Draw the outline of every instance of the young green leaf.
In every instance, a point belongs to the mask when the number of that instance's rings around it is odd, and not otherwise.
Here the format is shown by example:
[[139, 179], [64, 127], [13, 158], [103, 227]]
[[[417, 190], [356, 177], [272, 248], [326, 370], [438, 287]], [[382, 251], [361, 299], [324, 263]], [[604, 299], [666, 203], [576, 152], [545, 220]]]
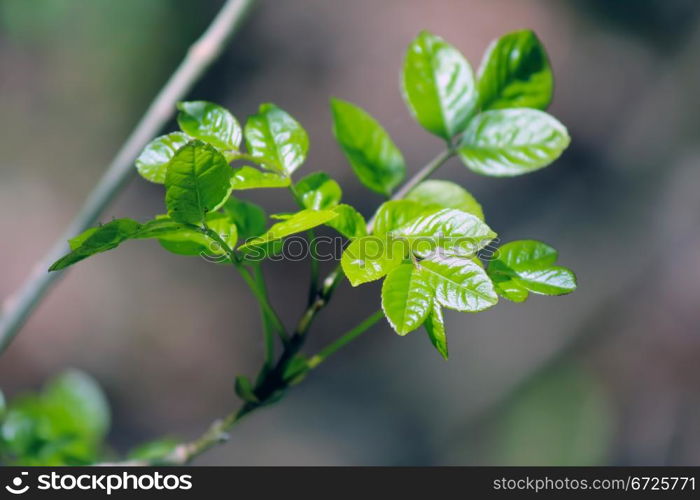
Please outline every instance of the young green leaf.
[[[184, 227], [179, 230], [159, 237], [160, 244], [167, 250], [178, 255], [209, 257], [223, 262], [229, 260], [222, 258], [226, 255], [226, 251], [218, 242], [213, 240], [200, 231], [193, 228]], [[215, 231], [230, 248], [235, 248], [238, 236], [237, 229], [234, 221], [226, 214], [216, 212], [208, 215], [206, 219], [206, 226]]]
[[405, 178], [406, 168], [403, 156], [386, 131], [374, 118], [361, 108], [349, 102], [338, 99], [331, 99], [331, 106], [333, 121], [333, 132], [348, 161], [362, 184], [374, 191], [387, 196], [391, 194], [392, 190]]
[[434, 301], [432, 309], [425, 321], [423, 325], [427, 333], [430, 340], [433, 345], [444, 359], [448, 360], [448, 348], [444, 321], [440, 304], [436, 301]]
[[259, 246], [272, 241], [280, 239], [293, 234], [305, 231], [326, 223], [338, 215], [332, 210], [315, 210], [305, 209], [298, 212], [288, 219], [273, 225], [267, 232], [258, 237], [247, 242], [238, 249], [243, 250], [255, 246]]
[[491, 272], [489, 274], [492, 279], [495, 289], [498, 295], [513, 302], [520, 303], [525, 301], [529, 297], [529, 292], [527, 289], [505, 274], [498, 274]]
[[208, 143], [222, 151], [238, 150], [242, 137], [241, 127], [233, 115], [226, 109], [213, 103], [204, 101], [179, 102], [177, 106], [180, 112], [177, 118], [181, 130], [190, 136]]
[[410, 263], [406, 263], [399, 266], [390, 272], [384, 281], [382, 287], [382, 308], [392, 328], [400, 335], [404, 335], [419, 327], [425, 320], [432, 308], [434, 292], [429, 280], [429, 276], [420, 268]]
[[505, 298], [518, 302], [524, 301], [530, 292], [547, 295], [560, 295], [570, 293], [576, 289], [576, 279], [574, 273], [566, 268], [554, 265], [557, 258], [557, 252], [551, 247], [543, 243], [532, 240], [522, 240], [508, 243], [499, 248], [495, 259], [489, 262], [487, 271], [496, 285], [497, 291]]
[[428, 207], [436, 207], [457, 209], [471, 214], [483, 221], [484, 219], [483, 209], [476, 199], [468, 192], [460, 186], [452, 182], [443, 180], [428, 180], [419, 184], [408, 193], [405, 199], [417, 202]]
[[342, 190], [336, 181], [330, 178], [328, 174], [321, 172], [316, 172], [306, 176], [297, 183], [294, 188], [295, 193], [304, 207], [310, 209], [319, 210], [332, 208], [340, 202], [342, 195]]
[[487, 245], [496, 235], [488, 225], [473, 215], [456, 209], [441, 209], [420, 216], [390, 233], [409, 242], [414, 253], [424, 255], [430, 254], [439, 249], [452, 251], [466, 255], [473, 255], [480, 249]]
[[133, 237], [141, 227], [141, 224], [131, 219], [116, 219], [97, 228], [92, 228], [70, 241], [72, 251], [52, 264], [48, 271], [54, 271], [61, 270], [82, 260], [92, 255], [110, 250], [116, 247], [123, 242]]
[[[139, 229], [131, 237], [131, 239], [145, 239], [165, 237], [171, 234], [177, 233], [187, 228], [186, 224], [179, 223], [172, 220], [165, 215], [158, 215], [156, 218], [141, 225]], [[77, 239], [71, 240], [76, 242]]]
[[260, 402], [259, 398], [255, 395], [253, 386], [250, 380], [245, 376], [236, 376], [235, 381], [235, 392], [243, 401], [251, 403], [258, 403]]
[[165, 199], [169, 216], [173, 221], [194, 224], [199, 224], [203, 222], [207, 214], [216, 210], [226, 201], [232, 190], [231, 182], [233, 174], [232, 170], [222, 155], [210, 145], [197, 140], [189, 143], [178, 151], [171, 161], [167, 171], [165, 184], [166, 190]]
[[260, 159], [264, 166], [279, 173], [289, 176], [305, 161], [309, 145], [308, 135], [301, 125], [287, 113], [273, 104], [267, 103], [260, 106], [258, 113], [249, 117], [244, 130], [247, 148], [250, 154]]
[[442, 306], [460, 311], [475, 312], [484, 310], [496, 304], [498, 299], [491, 280], [484, 270], [470, 258], [458, 256], [446, 256], [435, 254], [420, 261], [419, 265], [423, 270], [424, 275], [435, 291], [435, 298]]
[[265, 232], [266, 228], [266, 216], [265, 212], [259, 205], [232, 197], [231, 196], [223, 206], [223, 210], [232, 222], [236, 225], [239, 238], [244, 241], [252, 237], [256, 237]]
[[367, 236], [354, 239], [346, 248], [341, 257], [341, 267], [353, 287], [361, 284], [379, 279], [400, 265], [408, 255], [409, 248], [405, 241], [395, 239], [387, 235], [382, 236]]
[[231, 183], [233, 190], [242, 190], [264, 188], [279, 188], [288, 187], [291, 183], [290, 177], [271, 172], [264, 172], [249, 166], [243, 166], [234, 169]]
[[553, 83], [552, 73], [546, 51], [532, 30], [522, 30], [510, 33], [492, 42], [486, 52], [478, 73], [479, 108], [483, 111], [491, 109], [516, 108], [527, 108], [546, 109], [552, 99]]
[[105, 396], [100, 387], [92, 377], [78, 370], [69, 370], [53, 380], [44, 390], [42, 396], [43, 404], [50, 408], [56, 419], [60, 412], [61, 425], [68, 431], [77, 432], [88, 439], [100, 440], [106, 433], [110, 424], [110, 409]]
[[167, 166], [179, 148], [185, 145], [190, 139], [186, 134], [179, 132], [175, 132], [159, 137], [150, 142], [144, 149], [135, 162], [137, 170], [141, 176], [150, 181], [156, 183], [163, 184], [165, 181]]
[[344, 236], [350, 239], [367, 235], [366, 228], [366, 222], [364, 218], [356, 209], [349, 205], [345, 204], [340, 204], [332, 209], [338, 216], [326, 222], [326, 225], [334, 229]]
[[422, 214], [435, 212], [422, 204], [412, 200], [391, 200], [383, 203], [378, 209], [374, 218], [373, 234], [378, 235], [382, 235], [402, 227]]
[[545, 167], [557, 159], [569, 144], [570, 140], [566, 128], [553, 117], [544, 112], [525, 108], [488, 111], [479, 115], [472, 120], [461, 141], [458, 152], [460, 157], [466, 166], [475, 172], [484, 175], [498, 177], [521, 175]]
[[472, 69], [468, 62], [460, 52], [441, 38], [423, 30], [409, 46], [405, 57], [402, 75], [402, 90], [405, 101], [416, 120], [430, 132], [448, 140], [464, 130], [476, 107], [477, 96]]

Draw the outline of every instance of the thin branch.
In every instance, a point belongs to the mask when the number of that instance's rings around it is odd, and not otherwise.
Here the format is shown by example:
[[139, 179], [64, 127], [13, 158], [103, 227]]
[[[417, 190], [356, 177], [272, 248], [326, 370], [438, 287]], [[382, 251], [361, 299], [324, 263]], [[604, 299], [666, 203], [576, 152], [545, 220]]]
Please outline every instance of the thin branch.
[[[274, 318], [271, 318], [265, 309], [262, 305], [260, 306], [264, 332], [265, 360], [265, 368], [273, 365], [275, 354], [275, 344], [276, 322]], [[253, 266], [254, 277], [258, 287], [263, 292], [269, 303], [269, 298], [261, 264], [257, 261]]]
[[[244, 416], [275, 401], [275, 395], [280, 394], [289, 387], [290, 382], [286, 377], [286, 370], [304, 345], [306, 335], [319, 311], [326, 306], [333, 292], [344, 276], [341, 268], [337, 267], [325, 278], [315, 299], [303, 314], [290, 338], [284, 342], [284, 349], [278, 361], [272, 369], [263, 369], [253, 392], [260, 402], [247, 402], [238, 410], [215, 422], [198, 438], [193, 441], [179, 445], [166, 457], [153, 461], [129, 461], [102, 465], [137, 466], [160, 465], [185, 465], [209, 449], [228, 440], [228, 433], [240, 420]], [[358, 325], [336, 339], [307, 361], [307, 367], [309, 371], [315, 368], [332, 355], [365, 332], [383, 317], [383, 311], [378, 310]], [[453, 153], [448, 150], [439, 155], [409, 180], [403, 188], [394, 195], [392, 199], [400, 199], [416, 185], [426, 179], [451, 157]], [[218, 235], [211, 235], [231, 256], [232, 261], [237, 262], [234, 253]], [[367, 225], [368, 232], [372, 231], [374, 216]], [[255, 294], [257, 287], [251, 286]]]
[[173, 114], [176, 102], [182, 99], [208, 68], [220, 55], [227, 41], [237, 30], [255, 0], [227, 0], [222, 8], [202, 36], [191, 46], [182, 62], [153, 101], [136, 127], [121, 148], [98, 183], [90, 194], [74, 219], [45, 256], [34, 266], [32, 272], [20, 288], [4, 301], [0, 318], [0, 354], [6, 349], [24, 323], [46, 293], [49, 287], [62, 273], [47, 273], [48, 267], [69, 250], [67, 240], [82, 232], [95, 223], [98, 217], [126, 184], [134, 172], [133, 162], [144, 147], [162, 128]]
[[242, 261], [232, 248], [228, 245], [218, 233], [204, 224], [203, 228], [192, 226], [194, 230], [198, 230], [204, 234], [220, 246], [235, 267], [239, 272], [255, 297], [263, 311], [271, 322], [283, 343], [288, 343], [286, 330], [279, 316], [271, 305], [263, 279], [262, 283], [255, 274], [250, 272], [242, 263]]
[[347, 332], [324, 348], [317, 354], [311, 357], [307, 363], [310, 369], [315, 368], [323, 362], [330, 356], [357, 338], [371, 327], [384, 316], [383, 311], [382, 310], [378, 310], [354, 328]]

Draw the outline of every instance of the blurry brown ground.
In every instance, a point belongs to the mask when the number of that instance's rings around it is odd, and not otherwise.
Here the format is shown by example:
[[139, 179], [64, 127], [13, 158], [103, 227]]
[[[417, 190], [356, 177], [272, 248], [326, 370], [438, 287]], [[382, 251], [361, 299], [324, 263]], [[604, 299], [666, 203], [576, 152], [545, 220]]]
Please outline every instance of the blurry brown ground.
[[[438, 151], [441, 144], [411, 121], [397, 90], [403, 48], [421, 28], [437, 32], [459, 47], [476, 66], [488, 41], [512, 29], [535, 28], [550, 53], [558, 85], [551, 111], [570, 128], [573, 145], [554, 166], [523, 178], [493, 179], [475, 176], [454, 160], [438, 174], [463, 184], [482, 201], [488, 220], [504, 239], [537, 238], [558, 247], [562, 263], [578, 271], [580, 289], [564, 298], [533, 298], [523, 305], [504, 303], [482, 315], [447, 314], [451, 361], [443, 363], [421, 331], [400, 339], [382, 324], [323, 367], [279, 405], [259, 413], [235, 430], [231, 443], [207, 455], [199, 464], [697, 464], [700, 460], [700, 195], [699, 99], [700, 77], [700, 4], [694, 1], [366, 0], [262, 0], [250, 21], [191, 97], [221, 102], [242, 119], [264, 101], [273, 101], [296, 116], [310, 132], [313, 147], [303, 173], [324, 168], [342, 183], [346, 199], [368, 215], [381, 200], [358, 185], [332, 138], [327, 101], [333, 95], [356, 102], [374, 114], [391, 132], [415, 171]], [[46, 247], [59, 235], [153, 95], [221, 2], [172, 0], [0, 0], [0, 298], [17, 288]], [[97, 377], [107, 391], [115, 413], [111, 442], [120, 450], [163, 434], [190, 437], [234, 406], [233, 375], [253, 373], [262, 355], [254, 303], [235, 273], [218, 266], [165, 253], [154, 243], [135, 243], [78, 265], [59, 283], [0, 361], [0, 387], [11, 396], [36, 387], [65, 366], [80, 367]], [[345, 284], [314, 327], [314, 347], [344, 330], [379, 305], [376, 285], [353, 289]], [[303, 306], [307, 268], [305, 263], [268, 265], [273, 298], [287, 323], [293, 322]], [[163, 211], [162, 188], [136, 178], [101, 219], [124, 216], [142, 219]], [[268, 191], [252, 197], [281, 212], [292, 205]]]

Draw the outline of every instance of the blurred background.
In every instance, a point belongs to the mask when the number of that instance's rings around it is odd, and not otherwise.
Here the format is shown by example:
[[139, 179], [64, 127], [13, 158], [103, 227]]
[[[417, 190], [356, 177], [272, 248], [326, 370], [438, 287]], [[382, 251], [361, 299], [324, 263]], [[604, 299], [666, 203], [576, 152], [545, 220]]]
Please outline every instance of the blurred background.
[[[513, 29], [534, 28], [549, 52], [557, 86], [551, 112], [570, 128], [573, 144], [555, 165], [527, 176], [505, 179], [478, 177], [453, 160], [437, 174], [465, 186], [482, 202], [488, 222], [506, 240], [533, 238], [548, 242], [560, 250], [560, 263], [578, 272], [579, 291], [559, 298], [532, 296], [525, 305], [502, 302], [494, 309], [475, 315], [446, 312], [451, 360], [443, 362], [421, 329], [401, 339], [382, 322], [294, 389], [286, 399], [242, 422], [229, 442], [196, 461], [200, 464], [283, 465], [477, 465], [698, 464], [700, 460], [700, 167], [697, 90], [700, 86], [700, 3], [693, 0], [381, 0], [261, 0], [246, 24], [190, 97], [220, 102], [242, 120], [268, 100], [287, 110], [309, 130], [311, 155], [298, 175], [323, 168], [342, 184], [345, 200], [369, 215], [382, 200], [359, 185], [332, 138], [328, 98], [338, 96], [364, 106], [389, 130], [415, 172], [441, 149], [441, 143], [411, 120], [397, 88], [404, 48], [421, 28], [432, 30], [462, 50], [476, 68], [489, 41]], [[0, 0], [0, 229], [0, 299], [10, 294], [67, 224], [151, 99], [223, 2], [172, 0]], [[0, 386], [9, 399], [36, 388], [69, 365], [91, 373], [105, 389], [114, 415], [109, 441], [118, 452], [162, 435], [190, 438], [237, 405], [232, 382], [236, 374], [253, 375], [262, 358], [259, 318], [253, 300], [235, 272], [198, 260], [165, 253], [156, 242], [136, 242], [76, 265], [51, 292], [0, 361]], [[379, 288], [371, 285], [353, 289], [345, 282], [313, 328], [310, 352], [379, 307]], [[266, 266], [273, 301], [288, 324], [295, 322], [306, 300], [307, 263], [271, 263]], [[136, 178], [101, 218], [132, 217], [142, 221], [163, 210], [162, 187]], [[246, 196], [276, 212], [291, 209], [292, 203], [271, 190]]]

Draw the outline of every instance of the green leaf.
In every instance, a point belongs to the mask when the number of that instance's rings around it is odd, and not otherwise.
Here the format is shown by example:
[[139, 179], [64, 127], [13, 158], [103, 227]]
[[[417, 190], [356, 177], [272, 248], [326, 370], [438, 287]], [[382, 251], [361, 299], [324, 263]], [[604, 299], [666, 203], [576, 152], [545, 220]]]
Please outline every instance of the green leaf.
[[291, 183], [290, 178], [273, 172], [264, 172], [249, 166], [243, 166], [234, 169], [231, 183], [233, 190], [242, 190], [264, 188], [279, 188], [288, 187]]
[[179, 102], [177, 107], [180, 111], [177, 120], [181, 130], [190, 136], [208, 143], [220, 150], [225, 151], [238, 150], [242, 137], [241, 128], [234, 116], [226, 109], [213, 103], [204, 101]]
[[305, 161], [309, 145], [308, 135], [301, 125], [287, 113], [273, 104], [266, 103], [260, 106], [258, 113], [249, 117], [244, 130], [247, 148], [250, 154], [260, 159], [264, 166], [279, 173], [289, 176]]
[[170, 438], [164, 438], [143, 444], [135, 448], [128, 453], [129, 460], [156, 461], [164, 458], [174, 451], [179, 443], [177, 440]]
[[432, 308], [434, 292], [429, 280], [429, 276], [420, 268], [411, 263], [403, 264], [391, 271], [383, 282], [382, 291], [382, 308], [392, 328], [400, 335], [404, 335], [417, 328], [425, 321]]
[[393, 238], [389, 235], [383, 236], [367, 236], [354, 239], [346, 248], [341, 257], [341, 264], [343, 271], [353, 287], [361, 284], [379, 279], [400, 265], [408, 255], [408, 246], [406, 242]]
[[317, 172], [308, 175], [302, 179], [295, 185], [294, 190], [297, 197], [305, 208], [317, 210], [334, 208], [340, 202], [342, 195], [342, 191], [338, 183], [325, 173], [321, 172]]
[[199, 224], [203, 222], [207, 214], [216, 210], [224, 203], [229, 196], [232, 188], [231, 183], [233, 172], [223, 156], [211, 146], [200, 141], [192, 141], [178, 151], [171, 161], [167, 171], [165, 184], [166, 190], [165, 200], [170, 218], [177, 222]]
[[432, 309], [425, 321], [423, 325], [431, 342], [444, 359], [448, 360], [448, 348], [445, 327], [440, 304], [434, 301]]
[[481, 311], [493, 306], [499, 301], [490, 278], [484, 270], [470, 258], [458, 256], [447, 256], [436, 254], [420, 261], [419, 265], [423, 270], [424, 275], [435, 291], [435, 298], [442, 306], [460, 311], [475, 312]]
[[488, 225], [473, 215], [456, 209], [441, 209], [431, 213], [427, 213], [416, 218], [392, 232], [394, 236], [401, 237], [409, 242], [413, 252], [419, 255], [426, 255], [440, 249], [453, 251], [463, 255], [472, 256], [480, 249], [487, 245], [496, 235]]
[[384, 203], [379, 207], [374, 218], [374, 223], [373, 234], [378, 235], [383, 235], [399, 228], [405, 225], [419, 216], [431, 211], [422, 204], [412, 200], [392, 200]]
[[[162, 246], [167, 250], [178, 255], [208, 257], [222, 261], [228, 261], [228, 259], [218, 259], [226, 255], [226, 252], [219, 243], [211, 239], [200, 231], [192, 228], [184, 227], [179, 230], [158, 237]], [[235, 248], [238, 236], [237, 227], [234, 221], [228, 215], [215, 212], [208, 215], [206, 219], [206, 224], [211, 230], [215, 231], [230, 248]]]
[[55, 271], [63, 269], [80, 261], [92, 255], [106, 251], [115, 248], [124, 241], [134, 237], [141, 227], [141, 224], [131, 219], [116, 219], [100, 227], [89, 229], [77, 237], [70, 240], [70, 244], [72, 251], [54, 263], [49, 269], [49, 271]]
[[409, 46], [405, 57], [402, 75], [402, 90], [405, 101], [416, 120], [426, 129], [432, 133], [448, 140], [464, 130], [476, 107], [477, 96], [473, 73], [469, 63], [459, 51], [441, 38], [423, 30]]
[[84, 373], [74, 370], [70, 370], [57, 377], [47, 385], [41, 393], [23, 396], [14, 399], [0, 427], [0, 440], [3, 460], [16, 465], [86, 465], [100, 460], [104, 437], [108, 430], [110, 419], [110, 411], [103, 393], [95, 381]]
[[260, 402], [259, 398], [255, 395], [253, 386], [250, 380], [245, 376], [237, 376], [235, 380], [235, 392], [243, 401], [253, 403], [258, 403]]
[[331, 106], [333, 121], [333, 132], [348, 161], [362, 184], [374, 191], [387, 196], [391, 194], [394, 188], [405, 178], [406, 168], [402, 154], [383, 127], [371, 116], [366, 111], [351, 103], [338, 99], [331, 99]]
[[238, 249], [243, 250], [255, 246], [259, 246], [269, 242], [283, 238], [290, 235], [308, 230], [323, 224], [336, 217], [337, 215], [333, 210], [315, 210], [305, 209], [298, 212], [288, 219], [275, 224], [264, 234], [254, 239], [247, 242]]
[[514, 302], [519, 303], [523, 302], [528, 298], [529, 294], [528, 290], [506, 275], [495, 275], [490, 273], [496, 292], [502, 297]]
[[331, 227], [349, 239], [367, 235], [366, 228], [366, 222], [363, 216], [352, 206], [345, 204], [340, 204], [332, 209], [338, 216], [326, 222], [327, 226]]
[[494, 260], [490, 261], [487, 271], [495, 283], [497, 292], [505, 298], [518, 302], [524, 301], [528, 296], [528, 292], [546, 295], [561, 295], [573, 292], [576, 288], [576, 279], [574, 273], [566, 268], [554, 265], [557, 259], [557, 253], [555, 249], [541, 242], [530, 240], [521, 240], [508, 243], [499, 248]]
[[179, 132], [175, 132], [158, 137], [149, 143], [138, 157], [135, 163], [139, 174], [146, 179], [154, 183], [163, 184], [165, 181], [167, 166], [179, 148], [185, 145], [190, 139], [186, 134]]
[[173, 221], [166, 215], [157, 215], [155, 219], [142, 224], [138, 231], [131, 236], [131, 239], [146, 239], [166, 237], [172, 234], [178, 233], [183, 230], [187, 229], [187, 225]]
[[473, 119], [463, 137], [458, 152], [460, 157], [466, 166], [475, 172], [484, 175], [498, 177], [521, 175], [547, 166], [557, 159], [569, 144], [570, 139], [566, 128], [553, 117], [544, 112], [525, 108], [497, 110], [484, 112]]
[[484, 217], [482, 207], [472, 195], [460, 186], [452, 182], [443, 180], [428, 180], [419, 184], [408, 193], [405, 199], [417, 202], [430, 207], [452, 208], [460, 210], [471, 214], [483, 221]]
[[231, 196], [222, 207], [224, 211], [237, 227], [238, 237], [244, 241], [250, 238], [258, 236], [265, 232], [266, 228], [266, 217], [265, 212], [259, 205], [232, 197]]
[[[60, 424], [66, 433], [78, 432], [90, 439], [101, 439], [106, 434], [110, 424], [110, 410], [105, 396], [96, 381], [88, 375], [80, 371], [70, 370], [55, 378], [44, 390], [42, 398], [45, 405], [51, 406], [54, 414], [54, 425]], [[62, 419], [58, 422], [59, 413]]]
[[532, 30], [523, 30], [510, 33], [492, 42], [486, 52], [478, 73], [479, 108], [483, 111], [491, 109], [516, 108], [533, 108], [545, 110], [551, 101], [553, 89], [553, 78], [546, 51]]

